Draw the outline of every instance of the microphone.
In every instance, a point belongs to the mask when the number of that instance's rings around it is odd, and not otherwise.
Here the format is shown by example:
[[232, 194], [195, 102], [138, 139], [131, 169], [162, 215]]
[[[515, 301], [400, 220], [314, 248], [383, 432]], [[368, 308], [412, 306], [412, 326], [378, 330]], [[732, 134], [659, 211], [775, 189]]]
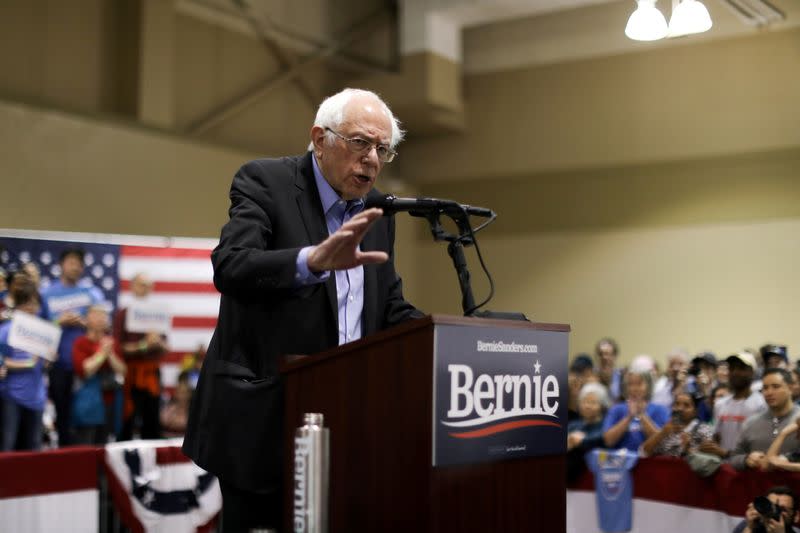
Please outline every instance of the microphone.
[[365, 209], [376, 207], [382, 209], [387, 216], [399, 212], [408, 212], [412, 216], [424, 217], [431, 213], [441, 213], [451, 215], [461, 215], [465, 214], [487, 218], [495, 217], [495, 213], [487, 208], [464, 205], [448, 199], [424, 198], [400, 198], [391, 194], [387, 195], [368, 197], [365, 202]]

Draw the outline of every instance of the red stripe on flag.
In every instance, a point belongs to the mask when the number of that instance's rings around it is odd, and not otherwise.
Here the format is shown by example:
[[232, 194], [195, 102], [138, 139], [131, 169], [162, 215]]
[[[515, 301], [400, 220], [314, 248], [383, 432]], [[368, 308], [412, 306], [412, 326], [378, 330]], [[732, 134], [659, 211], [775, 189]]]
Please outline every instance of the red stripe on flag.
[[166, 363], [181, 364], [183, 363], [184, 359], [191, 352], [178, 352], [172, 351], [165, 354], [160, 358], [159, 362], [162, 364]]
[[192, 460], [184, 455], [180, 447], [158, 447], [156, 450], [156, 465], [164, 465], [182, 463], [190, 462]]
[[121, 255], [128, 257], [155, 257], [178, 258], [195, 258], [210, 259], [212, 249], [202, 249], [151, 247], [123, 245], [121, 248]]
[[[219, 293], [212, 282], [188, 282], [166, 281], [154, 281], [153, 292], [192, 293]], [[123, 291], [130, 291], [131, 287], [131, 280], [120, 280], [120, 289]]]
[[172, 323], [173, 328], [199, 328], [212, 329], [216, 327], [217, 321], [217, 317], [203, 317], [181, 316], [174, 316]]

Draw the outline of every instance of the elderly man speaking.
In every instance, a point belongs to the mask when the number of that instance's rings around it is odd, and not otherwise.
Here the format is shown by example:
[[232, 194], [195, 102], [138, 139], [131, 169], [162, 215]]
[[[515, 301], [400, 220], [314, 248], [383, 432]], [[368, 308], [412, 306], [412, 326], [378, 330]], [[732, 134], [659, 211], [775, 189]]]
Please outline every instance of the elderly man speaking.
[[235, 174], [230, 192], [229, 221], [223, 226], [220, 242], [212, 254], [215, 286], [222, 294], [218, 323], [203, 366], [192, 405], [183, 449], [196, 463], [219, 477], [223, 496], [223, 531], [245, 531], [256, 528], [278, 528], [281, 520], [282, 436], [283, 391], [278, 368], [283, 354], [313, 354], [423, 315], [403, 299], [401, 282], [393, 265], [394, 220], [377, 209], [363, 209], [366, 196], [380, 194], [372, 189], [383, 166], [393, 160], [403, 133], [388, 106], [374, 92], [347, 89], [322, 101], [310, 132], [311, 142], [306, 155], [249, 161]]

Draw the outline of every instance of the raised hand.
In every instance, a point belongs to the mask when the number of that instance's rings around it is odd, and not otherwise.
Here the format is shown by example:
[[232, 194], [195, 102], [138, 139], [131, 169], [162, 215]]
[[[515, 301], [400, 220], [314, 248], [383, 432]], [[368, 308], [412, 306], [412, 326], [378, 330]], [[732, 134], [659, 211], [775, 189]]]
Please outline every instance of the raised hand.
[[375, 221], [382, 216], [382, 209], [373, 208], [361, 212], [345, 223], [335, 232], [318, 245], [313, 247], [307, 256], [308, 269], [313, 272], [321, 272], [333, 270], [343, 270], [366, 264], [382, 263], [388, 261], [388, 253], [377, 251], [363, 252], [359, 250], [358, 246], [366, 233]]

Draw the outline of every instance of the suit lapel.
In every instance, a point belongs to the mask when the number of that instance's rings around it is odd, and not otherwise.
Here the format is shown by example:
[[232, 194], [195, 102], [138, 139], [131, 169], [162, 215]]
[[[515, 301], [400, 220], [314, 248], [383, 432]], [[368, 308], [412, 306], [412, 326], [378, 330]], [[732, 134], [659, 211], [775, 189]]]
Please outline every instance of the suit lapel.
[[[318, 189], [315, 180], [311, 158], [313, 153], [309, 152], [299, 160], [295, 184], [298, 189], [297, 205], [311, 243], [318, 244], [328, 237], [328, 231]], [[324, 284], [330, 311], [338, 332], [338, 313], [335, 277], [332, 273]]]
[[[377, 322], [378, 315], [377, 304], [378, 293], [377, 280], [377, 270], [380, 265], [365, 265], [364, 270], [364, 304], [362, 316], [362, 335], [366, 336], [377, 331], [379, 325]], [[381, 249], [378, 245], [378, 233], [387, 221], [385, 220], [378, 220], [364, 237], [361, 247], [362, 251], [373, 251]], [[367, 198], [382, 195], [374, 189], [367, 194]]]
[[[362, 321], [362, 336], [366, 336], [376, 331], [379, 328], [376, 322], [377, 292], [377, 271], [378, 265], [364, 265], [364, 283]], [[378, 221], [364, 237], [361, 247], [362, 251], [372, 251], [377, 249], [376, 242], [376, 227], [380, 221]]]

